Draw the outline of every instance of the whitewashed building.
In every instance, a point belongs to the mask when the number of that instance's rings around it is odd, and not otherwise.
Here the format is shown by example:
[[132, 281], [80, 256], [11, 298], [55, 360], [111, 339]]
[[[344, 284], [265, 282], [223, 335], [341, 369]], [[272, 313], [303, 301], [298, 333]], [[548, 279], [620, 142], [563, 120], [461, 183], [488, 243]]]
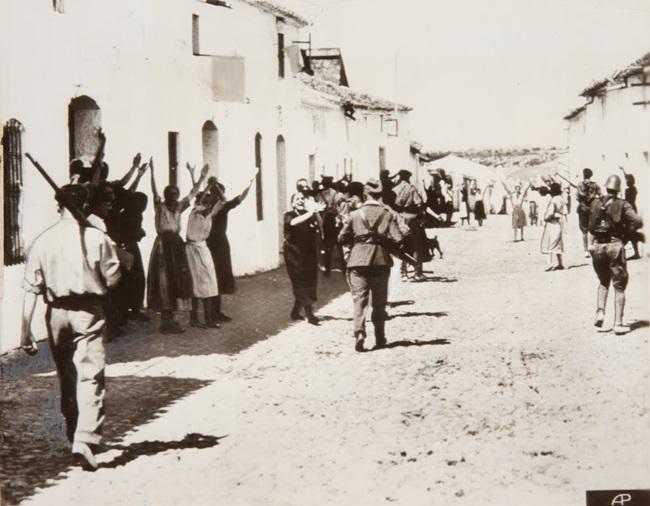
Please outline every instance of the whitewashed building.
[[616, 174], [623, 175], [618, 166], [624, 167], [627, 172], [634, 175], [639, 192], [637, 202], [640, 211], [648, 222], [647, 205], [649, 193], [650, 155], [650, 52], [636, 61], [606, 78], [591, 84], [580, 94], [586, 102], [563, 118], [568, 122], [569, 165], [573, 180], [577, 183], [582, 177], [582, 169], [588, 167], [594, 171], [594, 180], [602, 186], [609, 175]]
[[[100, 127], [107, 137], [106, 154], [111, 180], [123, 176], [136, 152], [154, 158], [158, 189], [176, 181], [184, 194], [191, 187], [184, 163], [208, 164], [232, 197], [244, 188], [258, 166], [260, 170], [250, 197], [230, 216], [229, 229], [235, 275], [274, 268], [280, 264], [280, 221], [297, 178], [351, 173], [359, 180], [378, 173], [381, 166], [389, 169], [414, 168], [415, 160], [409, 149], [408, 108], [350, 91], [346, 80], [335, 82], [321, 63], [332, 55], [313, 51], [313, 61], [305, 43], [308, 20], [269, 0], [111, 0], [4, 0], [0, 8], [0, 69], [0, 123], [3, 127], [3, 148], [0, 163], [3, 170], [3, 261], [0, 267], [0, 353], [18, 346], [22, 297], [23, 254], [35, 235], [57, 219], [52, 190], [23, 156], [27, 151], [43, 164], [58, 184], [67, 183], [70, 160], [80, 157], [92, 158], [98, 142], [97, 132]], [[145, 216], [147, 236], [141, 244], [145, 262], [155, 235], [151, 207]], [[150, 193], [148, 174], [139, 189]]]

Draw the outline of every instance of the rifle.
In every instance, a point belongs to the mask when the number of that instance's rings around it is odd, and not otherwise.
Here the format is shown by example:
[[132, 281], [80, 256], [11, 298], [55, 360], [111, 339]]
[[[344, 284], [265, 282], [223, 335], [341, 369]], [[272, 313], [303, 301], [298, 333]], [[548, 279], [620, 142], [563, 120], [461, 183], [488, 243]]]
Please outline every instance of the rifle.
[[[89, 228], [96, 228], [89, 221], [86, 216], [67, 196], [52, 179], [42, 166], [32, 157], [30, 153], [25, 153], [26, 158], [33, 164], [46, 181], [53, 189], [58, 200], [73, 216], [81, 226]], [[127, 270], [131, 270], [134, 262], [134, 256], [121, 248], [116, 246], [117, 254], [119, 261]]]
[[554, 174], [562, 179], [574, 188], [578, 190], [578, 186], [573, 183], [563, 176], [557, 172]]

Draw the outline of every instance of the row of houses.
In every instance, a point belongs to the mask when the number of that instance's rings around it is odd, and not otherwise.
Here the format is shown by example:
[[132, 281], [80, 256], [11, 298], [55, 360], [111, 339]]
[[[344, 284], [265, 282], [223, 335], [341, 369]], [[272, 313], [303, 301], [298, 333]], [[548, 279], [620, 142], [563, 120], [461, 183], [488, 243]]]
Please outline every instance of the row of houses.
[[[279, 266], [281, 238], [280, 220], [298, 178], [318, 179], [323, 173], [338, 178], [348, 175], [360, 180], [377, 175], [382, 168], [419, 170], [418, 152], [411, 149], [408, 119], [410, 108], [351, 89], [341, 53], [337, 48], [311, 48], [308, 19], [269, 0], [138, 0], [5, 0], [0, 8], [0, 35], [5, 49], [0, 56], [3, 77], [0, 81], [0, 122], [2, 126], [3, 218], [4, 227], [0, 281], [0, 353], [18, 346], [25, 250], [37, 233], [58, 219], [52, 191], [24, 157], [27, 151], [40, 161], [59, 185], [69, 180], [69, 162], [75, 158], [92, 159], [97, 147], [100, 127], [107, 139], [105, 151], [111, 178], [119, 178], [129, 167], [135, 152], [154, 157], [158, 186], [176, 182], [185, 193], [191, 186], [184, 168], [186, 161], [199, 166], [206, 162], [232, 195], [240, 191], [259, 167], [253, 192], [231, 217], [229, 230], [235, 273], [241, 275]], [[145, 216], [146, 237], [142, 243], [143, 254], [147, 259], [154, 236], [152, 209]], [[147, 179], [141, 188], [149, 192]]]
[[609, 175], [615, 173], [622, 175], [619, 167], [623, 167], [627, 172], [634, 175], [639, 192], [637, 203], [642, 215], [647, 213], [648, 187], [650, 170], [650, 51], [622, 69], [613, 72], [610, 76], [592, 83], [580, 93], [583, 103], [564, 117], [568, 124], [569, 166], [575, 179], [581, 178], [582, 169], [588, 167], [594, 171], [594, 180], [603, 185]]

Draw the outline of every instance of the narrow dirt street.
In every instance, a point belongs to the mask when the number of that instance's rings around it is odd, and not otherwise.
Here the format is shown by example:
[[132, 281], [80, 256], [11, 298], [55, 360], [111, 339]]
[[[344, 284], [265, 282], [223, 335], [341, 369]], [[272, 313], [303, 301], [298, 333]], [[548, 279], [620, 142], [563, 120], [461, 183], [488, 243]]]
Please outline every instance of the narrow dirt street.
[[[101, 467], [92, 474], [72, 465], [46, 480], [21, 504], [50, 506], [83, 503], [97, 505], [349, 505], [406, 504], [583, 505], [587, 489], [649, 488], [650, 455], [646, 440], [650, 424], [648, 321], [648, 259], [629, 262], [630, 278], [626, 319], [635, 330], [624, 336], [613, 335], [611, 310], [603, 332], [593, 328], [596, 279], [588, 260], [581, 256], [577, 226], [570, 224], [568, 270], [545, 273], [545, 259], [539, 252], [540, 228], [526, 228], [526, 242], [513, 244], [508, 217], [490, 216], [484, 228], [437, 231], [445, 256], [428, 264], [427, 282], [404, 284], [401, 304], [389, 310], [388, 348], [361, 354], [354, 351], [351, 333], [351, 300], [348, 293], [335, 297], [318, 311], [323, 320], [320, 328], [301, 322], [276, 329], [271, 336], [254, 343], [242, 329], [242, 347], [233, 353], [201, 345], [202, 352], [193, 352], [185, 337], [182, 352], [160, 349], [133, 359], [126, 346], [107, 367], [108, 389], [122, 387], [123, 394], [107, 405], [108, 412], [119, 409], [129, 420], [109, 418], [110, 450], [99, 455]], [[55, 399], [51, 399], [47, 413], [36, 413], [21, 431], [50, 417], [52, 438], [63, 438]], [[56, 378], [49, 372], [25, 377], [43, 397], [56, 388]], [[288, 305], [267, 300], [267, 312], [285, 315]], [[198, 344], [212, 338], [207, 330], [196, 335]], [[16, 402], [28, 402], [15, 392]], [[5, 437], [16, 437], [3, 427]]]

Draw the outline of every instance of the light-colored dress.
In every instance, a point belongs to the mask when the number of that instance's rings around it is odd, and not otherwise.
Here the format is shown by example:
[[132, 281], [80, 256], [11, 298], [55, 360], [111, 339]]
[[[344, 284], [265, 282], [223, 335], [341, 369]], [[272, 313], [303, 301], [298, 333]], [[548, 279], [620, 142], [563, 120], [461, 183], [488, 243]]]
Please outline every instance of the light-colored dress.
[[564, 251], [563, 242], [564, 244], [564, 232], [567, 209], [563, 196], [556, 195], [549, 201], [544, 215], [545, 225], [541, 240], [540, 246], [542, 254], [562, 254]]
[[524, 228], [527, 224], [526, 215], [523, 209], [523, 206], [525, 198], [525, 193], [517, 193], [513, 192], [509, 195], [513, 206], [512, 213], [512, 229], [520, 229]]
[[212, 226], [212, 216], [193, 209], [190, 214], [187, 227], [187, 234], [186, 251], [192, 280], [193, 292], [193, 296], [197, 298], [207, 298], [219, 295], [216, 271], [212, 256], [206, 242]]

